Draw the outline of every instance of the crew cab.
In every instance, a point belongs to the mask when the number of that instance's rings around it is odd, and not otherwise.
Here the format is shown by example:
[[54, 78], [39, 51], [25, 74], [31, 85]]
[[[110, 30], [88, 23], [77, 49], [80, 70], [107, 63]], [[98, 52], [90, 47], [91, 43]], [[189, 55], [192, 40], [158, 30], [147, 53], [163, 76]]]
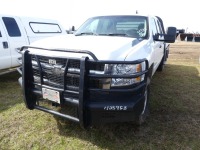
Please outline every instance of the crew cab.
[[[19, 80], [20, 85], [22, 86], [25, 104], [28, 109], [36, 109], [80, 123], [81, 127], [86, 128], [95, 124], [99, 124], [111, 122], [126, 122], [133, 121], [140, 125], [144, 122], [149, 112], [149, 90], [152, 77], [157, 70], [162, 71], [168, 55], [169, 47], [169, 43], [175, 42], [176, 31], [176, 27], [168, 27], [165, 34], [163, 22], [161, 18], [156, 16], [128, 15], [112, 15], [110, 16], [98, 16], [90, 18], [73, 34], [64, 36], [49, 38], [35, 42], [29, 46], [25, 46], [21, 49], [22, 57], [22, 76]], [[54, 106], [59, 107], [61, 111], [54, 110], [44, 103], [50, 103]], [[65, 108], [67, 110], [71, 109], [75, 110], [73, 114], [64, 113]]]

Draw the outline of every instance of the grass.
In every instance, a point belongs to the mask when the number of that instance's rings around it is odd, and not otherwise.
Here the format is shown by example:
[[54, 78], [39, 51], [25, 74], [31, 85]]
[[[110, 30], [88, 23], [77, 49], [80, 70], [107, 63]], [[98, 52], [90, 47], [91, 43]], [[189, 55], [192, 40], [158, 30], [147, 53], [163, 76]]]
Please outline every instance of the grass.
[[80, 128], [79, 125], [59, 118], [43, 112], [36, 110], [31, 111], [25, 108], [21, 92], [21, 89], [17, 82], [19, 75], [17, 72], [1, 76], [0, 77], [0, 150], [19, 149], [59, 149], [63, 150], [84, 149], [90, 150], [107, 149], [111, 150], [120, 149], [188, 149], [192, 149], [196, 150], [200, 149], [200, 80], [200, 66], [199, 62], [200, 50], [200, 44], [192, 43], [178, 42], [174, 44], [171, 44], [170, 55], [166, 66], [164, 72], [157, 72], [153, 78], [151, 86], [151, 113], [147, 123], [140, 127], [136, 127], [132, 123], [114, 124], [109, 124], [102, 126], [93, 128], [88, 131]]

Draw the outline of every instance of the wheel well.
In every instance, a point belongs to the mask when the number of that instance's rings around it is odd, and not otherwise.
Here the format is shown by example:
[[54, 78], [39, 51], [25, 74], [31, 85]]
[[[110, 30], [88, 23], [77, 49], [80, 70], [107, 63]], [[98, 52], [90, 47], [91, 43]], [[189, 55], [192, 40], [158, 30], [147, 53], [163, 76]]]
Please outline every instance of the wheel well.
[[148, 72], [148, 76], [151, 80], [153, 74], [153, 70], [154, 64], [152, 64], [149, 69]]

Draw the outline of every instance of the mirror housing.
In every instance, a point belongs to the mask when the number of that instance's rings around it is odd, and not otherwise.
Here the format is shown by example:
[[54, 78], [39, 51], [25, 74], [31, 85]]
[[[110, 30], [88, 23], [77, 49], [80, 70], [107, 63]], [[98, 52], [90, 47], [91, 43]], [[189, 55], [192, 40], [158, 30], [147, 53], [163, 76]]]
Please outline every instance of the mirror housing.
[[168, 27], [166, 33], [168, 34], [164, 35], [165, 42], [170, 43], [174, 43], [176, 39], [176, 35], [177, 29], [174, 27]]
[[71, 31], [75, 31], [75, 26], [72, 26]]
[[163, 41], [169, 43], [174, 43], [176, 39], [176, 35], [177, 29], [174, 27], [168, 27], [166, 33], [167, 34], [157, 34], [153, 36], [153, 39], [156, 41]]
[[68, 34], [73, 34], [75, 31], [75, 26], [71, 26], [68, 31]]

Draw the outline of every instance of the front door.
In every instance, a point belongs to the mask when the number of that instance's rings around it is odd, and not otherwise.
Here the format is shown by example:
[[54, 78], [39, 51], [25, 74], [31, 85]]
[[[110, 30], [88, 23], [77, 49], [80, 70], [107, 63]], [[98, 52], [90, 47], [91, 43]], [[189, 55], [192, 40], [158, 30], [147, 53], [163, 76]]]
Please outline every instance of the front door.
[[2, 24], [6, 32], [6, 34], [9, 40], [9, 45], [11, 57], [11, 67], [15, 67], [19, 65], [18, 60], [21, 56], [17, 51], [17, 49], [21, 48], [23, 46], [28, 44], [27, 38], [23, 25], [22, 25], [20, 20], [19, 17], [16, 17], [2, 16], [1, 21], [2, 19]]
[[[155, 72], [159, 65], [161, 61], [164, 54], [164, 42], [158, 41], [153, 41], [153, 43], [154, 47], [153, 45], [154, 53], [154, 72]], [[152, 31], [151, 31], [153, 35], [151, 36], [157, 35], [158, 33], [158, 35], [162, 34], [160, 27], [158, 25], [156, 17], [155, 19], [151, 19], [151, 23], [150, 21], [152, 27]]]
[[0, 18], [0, 70], [2, 69], [6, 69], [11, 67], [11, 53], [10, 48], [9, 44], [10, 45], [8, 40], [7, 35], [6, 35], [4, 26], [2, 25], [2, 21]]

